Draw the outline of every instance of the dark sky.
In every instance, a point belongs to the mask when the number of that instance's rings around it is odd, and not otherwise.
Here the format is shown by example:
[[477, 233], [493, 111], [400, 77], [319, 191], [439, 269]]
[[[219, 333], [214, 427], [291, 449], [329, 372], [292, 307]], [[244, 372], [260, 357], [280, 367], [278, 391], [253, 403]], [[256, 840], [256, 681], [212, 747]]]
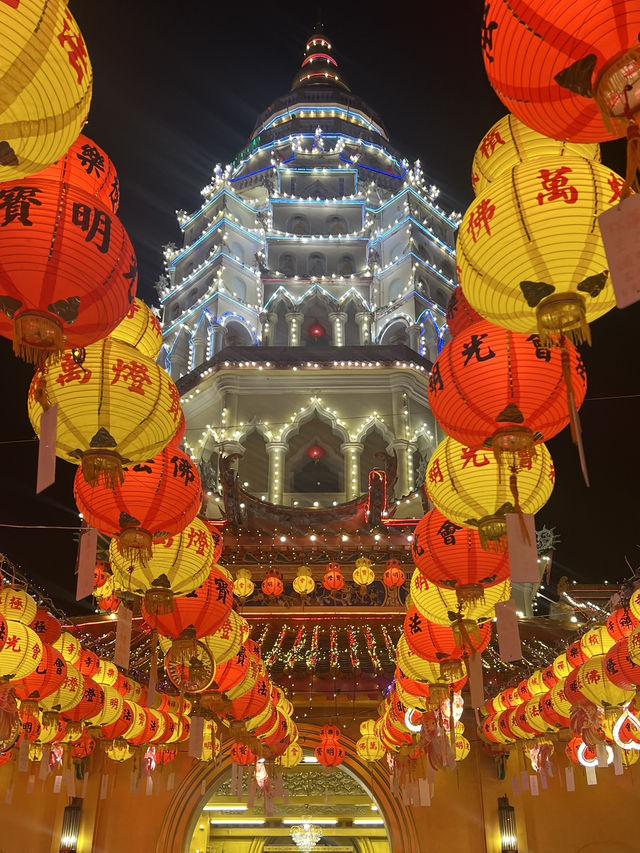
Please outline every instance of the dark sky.
[[[174, 210], [199, 208], [201, 191], [217, 162], [228, 163], [247, 142], [257, 115], [274, 99], [288, 90], [319, 12], [313, 3], [261, 4], [113, 0], [101, 4], [70, 2], [83, 32], [94, 68], [94, 93], [87, 133], [105, 149], [118, 167], [122, 192], [120, 216], [137, 250], [140, 268], [139, 295], [153, 301], [153, 285], [161, 269], [161, 245], [179, 239]], [[338, 3], [323, 6], [322, 19], [346, 80], [383, 118], [395, 148], [412, 160], [419, 157], [426, 173], [442, 190], [442, 206], [463, 211], [471, 200], [470, 167], [473, 153], [483, 134], [505, 111], [486, 80], [479, 45], [480, 0], [462, 3]], [[576, 453], [567, 433], [550, 442], [558, 477], [554, 496], [538, 517], [538, 523], [556, 527], [563, 541], [555, 556], [554, 577], [564, 572], [577, 581], [619, 580], [628, 575], [625, 558], [639, 566], [640, 406], [639, 389], [640, 304], [622, 312], [615, 310], [592, 326], [593, 348], [582, 348], [589, 373], [589, 396], [581, 411], [592, 486], [583, 485]], [[71, 495], [74, 467], [58, 461], [58, 483], [38, 498], [34, 494], [37, 443], [0, 444], [0, 459], [4, 485], [1, 520], [6, 524], [76, 525], [77, 516]], [[1, 529], [3, 552], [70, 610], [73, 606], [69, 593], [75, 561], [73, 532]], [[2, 442], [24, 441], [32, 436], [24, 403], [31, 370], [13, 358], [7, 341], [0, 341], [4, 417], [0, 429]], [[604, 152], [605, 162], [621, 171], [624, 158], [623, 143], [613, 143]]]

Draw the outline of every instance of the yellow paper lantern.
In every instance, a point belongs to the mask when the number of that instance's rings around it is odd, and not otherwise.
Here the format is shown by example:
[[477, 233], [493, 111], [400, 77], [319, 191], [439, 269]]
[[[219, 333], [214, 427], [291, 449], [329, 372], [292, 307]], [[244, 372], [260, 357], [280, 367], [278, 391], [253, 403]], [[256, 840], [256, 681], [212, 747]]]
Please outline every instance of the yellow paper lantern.
[[589, 658], [599, 655], [604, 655], [615, 644], [615, 640], [611, 636], [603, 624], [587, 631], [580, 639], [580, 646], [585, 655]]
[[542, 670], [536, 670], [527, 680], [527, 686], [532, 696], [537, 696], [546, 693], [548, 690], [542, 679]]
[[634, 698], [635, 691], [622, 689], [609, 680], [606, 673], [605, 654], [600, 654], [590, 658], [578, 668], [576, 675], [580, 693], [596, 704], [605, 708], [620, 707]]
[[561, 678], [556, 685], [553, 686], [549, 692], [549, 695], [553, 709], [558, 715], [566, 719], [570, 717], [572, 705], [567, 698], [564, 690], [565, 682], [565, 678]]
[[276, 701], [276, 706], [287, 718], [291, 718], [294, 712], [294, 707], [291, 701], [287, 697], [282, 689], [274, 685], [274, 690], [277, 698]]
[[355, 563], [355, 568], [352, 575], [354, 583], [359, 586], [362, 593], [366, 592], [367, 587], [375, 580], [375, 575], [371, 567], [371, 560], [365, 557], [359, 557]]
[[225, 621], [213, 634], [203, 637], [201, 641], [212, 656], [217, 666], [221, 666], [237, 654], [241, 646], [245, 643], [249, 636], [250, 630], [248, 621], [232, 610]]
[[133, 757], [134, 751], [132, 747], [124, 740], [121, 737], [105, 745], [105, 755], [111, 760], [117, 763], [122, 763]]
[[237, 685], [226, 691], [225, 695], [229, 701], [234, 701], [252, 690], [261, 674], [262, 666], [262, 662], [257, 660], [252, 654], [250, 657], [248, 670], [246, 675], [242, 681]]
[[67, 674], [65, 679], [56, 692], [41, 700], [40, 704], [44, 711], [48, 711], [61, 713], [70, 710], [78, 705], [83, 698], [84, 690], [84, 678], [80, 672], [71, 664], [67, 662]]
[[123, 733], [122, 738], [126, 740], [137, 738], [143, 732], [147, 725], [147, 716], [145, 708], [133, 701], [127, 700], [129, 703], [133, 712], [133, 719], [128, 729]]
[[120, 717], [123, 711], [124, 705], [124, 698], [114, 687], [102, 684], [102, 689], [104, 693], [104, 704], [102, 710], [95, 716], [86, 721], [87, 725], [94, 726], [109, 726], [116, 722]]
[[79, 663], [82, 653], [82, 647], [78, 639], [72, 634], [67, 631], [62, 631], [60, 637], [52, 644], [67, 663], [75, 666]]
[[82, 35], [64, 0], [9, 0], [0, 4], [0, 78], [2, 82], [0, 104], [0, 181], [11, 181], [39, 172], [62, 157], [77, 138], [88, 115], [92, 91], [92, 68]]
[[528, 127], [513, 115], [508, 114], [494, 124], [483, 138], [474, 155], [472, 169], [472, 182], [474, 191], [477, 195], [486, 191], [490, 185], [508, 175], [512, 168], [523, 162], [547, 158], [579, 157], [597, 162], [601, 162], [600, 147], [597, 143], [576, 143], [558, 140], [547, 137]]
[[236, 579], [234, 583], [234, 593], [239, 600], [243, 602], [252, 595], [255, 589], [255, 585], [251, 579], [251, 572], [247, 569], [240, 569], [236, 574]]
[[595, 162], [573, 157], [547, 157], [515, 166], [506, 177], [489, 186], [468, 209], [459, 232], [457, 251], [460, 279], [466, 298], [481, 315], [494, 324], [525, 334], [540, 333], [543, 343], [558, 342], [562, 333], [578, 343], [589, 338], [588, 324], [615, 307], [615, 298], [608, 274], [608, 265], [597, 221], [600, 214], [619, 202], [623, 181], [617, 174]]
[[61, 731], [63, 725], [62, 721], [58, 720], [57, 714], [42, 714], [41, 731], [38, 739], [41, 744], [48, 744], [53, 742], [57, 738]]
[[470, 744], [467, 738], [460, 734], [458, 734], [455, 739], [455, 761], [458, 762], [462, 761], [468, 757], [470, 750]]
[[104, 583], [99, 588], [94, 588], [93, 593], [94, 598], [99, 601], [109, 598], [113, 595], [114, 586], [113, 585], [113, 579], [111, 575], [108, 575]]
[[640, 588], [632, 593], [629, 603], [629, 608], [636, 619], [640, 621]]
[[302, 566], [298, 568], [296, 577], [293, 581], [293, 585], [294, 591], [304, 597], [314, 592], [315, 586], [315, 582], [312, 577], [311, 570], [308, 566]]
[[101, 479], [108, 485], [116, 485], [123, 481], [122, 464], [143, 463], [155, 457], [169, 442], [176, 432], [181, 416], [179, 392], [167, 373], [154, 362], [123, 342], [107, 338], [86, 348], [84, 360], [77, 364], [71, 351], [66, 351], [59, 361], [50, 361], [37, 371], [31, 384], [28, 397], [28, 413], [34, 429], [39, 436], [42, 416], [46, 409], [58, 404], [56, 454], [69, 462], [80, 464], [87, 482], [94, 483]]
[[303, 757], [303, 753], [302, 749], [298, 743], [295, 742], [290, 744], [278, 760], [281, 767], [288, 769], [291, 769], [299, 765], [302, 761]]
[[448, 436], [434, 451], [426, 471], [426, 484], [430, 500], [443, 515], [455, 524], [477, 528], [483, 544], [501, 540], [506, 534], [505, 514], [517, 511], [515, 489], [518, 505], [523, 513], [535, 514], [550, 498], [555, 482], [555, 469], [549, 452], [544, 444], [536, 445], [536, 456], [517, 455], [517, 471], [507, 469], [498, 463], [490, 451], [481, 450], [473, 451]]
[[163, 341], [160, 323], [153, 312], [140, 298], [135, 297], [126, 316], [116, 328], [110, 334], [111, 338], [125, 343], [135, 348], [139, 353], [148, 358], [155, 361], [161, 349]]
[[543, 734], [551, 731], [554, 732], [559, 730], [544, 719], [540, 713], [540, 701], [543, 695], [540, 694], [527, 701], [524, 707], [524, 713], [528, 724], [538, 733]]
[[444, 588], [431, 583], [416, 569], [412, 575], [411, 584], [411, 595], [415, 606], [421, 615], [435, 624], [455, 627], [460, 619], [482, 622], [493, 618], [495, 614], [495, 605], [501, 602], [509, 600], [511, 593], [511, 584], [509, 580], [484, 589], [484, 598], [462, 602], [458, 601], [455, 591]]
[[[424, 695], [415, 695], [409, 692], [398, 682], [396, 682], [396, 692], [401, 701], [405, 704], [408, 709], [419, 711], [425, 711], [431, 708], [434, 704], [428, 696]], [[428, 685], [425, 690], [425, 694], [427, 693]]]
[[25, 625], [30, 625], [35, 617], [37, 610], [37, 605], [33, 598], [24, 590], [17, 587], [8, 586], [3, 588], [0, 592], [0, 613], [5, 619], [20, 622]]
[[[274, 709], [273, 703], [270, 700], [265, 709], [255, 716], [244, 722], [244, 726], [248, 732], [252, 732], [261, 727], [271, 719]], [[277, 719], [272, 730], [273, 732], [278, 723]]]
[[119, 672], [116, 665], [111, 661], [100, 658], [98, 670], [92, 677], [95, 681], [103, 686], [113, 687], [116, 683]]
[[412, 651], [404, 635], [401, 636], [397, 648], [397, 662], [403, 674], [412, 680], [420, 683], [432, 685], [446, 685], [458, 680], [464, 676], [465, 668], [461, 661], [461, 672], [456, 673], [457, 678], [442, 671], [439, 663], [428, 661]]
[[356, 743], [356, 753], [361, 760], [371, 763], [379, 760], [384, 757], [386, 750], [381, 740], [373, 734], [368, 734], [362, 736]]
[[571, 673], [572, 669], [568, 661], [566, 653], [562, 653], [555, 658], [552, 665], [554, 674], [560, 679], [564, 679]]
[[174, 610], [173, 596], [184, 596], [201, 586], [209, 576], [215, 555], [215, 545], [207, 527], [201, 519], [197, 517], [180, 534], [156, 541], [152, 546], [152, 556], [146, 563], [138, 562], [133, 564], [120, 553], [115, 539], [111, 541], [109, 554], [113, 573], [115, 589], [121, 592], [145, 596], [145, 607], [149, 613], [170, 613]]
[[30, 628], [20, 622], [6, 619], [6, 639], [0, 651], [0, 678], [12, 680], [20, 680], [34, 673], [43, 657], [43, 646], [37, 634]]

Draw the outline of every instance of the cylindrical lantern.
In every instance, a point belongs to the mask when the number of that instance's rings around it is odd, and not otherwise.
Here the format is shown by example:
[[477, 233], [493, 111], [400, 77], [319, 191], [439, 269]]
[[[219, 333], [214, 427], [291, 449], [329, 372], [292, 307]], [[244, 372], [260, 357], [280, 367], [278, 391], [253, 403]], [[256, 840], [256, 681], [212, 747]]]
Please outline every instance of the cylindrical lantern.
[[430, 582], [416, 569], [411, 580], [410, 592], [413, 603], [423, 617], [436, 624], [453, 627], [461, 620], [471, 620], [478, 622], [493, 618], [495, 605], [510, 598], [511, 592], [511, 584], [509, 580], [494, 585], [484, 589], [484, 598], [459, 602], [455, 592]]
[[311, 569], [307, 566], [300, 566], [297, 571], [297, 575], [292, 584], [295, 592], [304, 597], [312, 593], [315, 588], [315, 582], [311, 574]]
[[[159, 353], [163, 342], [161, 325], [153, 312], [140, 298], [135, 298], [132, 302], [126, 315], [117, 327], [111, 332], [110, 337], [132, 346], [145, 357], [155, 360]], [[184, 438], [184, 434], [179, 442]]]
[[108, 207], [111, 213], [117, 213], [120, 199], [119, 179], [114, 165], [106, 153], [92, 140], [81, 133], [64, 156], [50, 167], [38, 174], [38, 178], [65, 183], [83, 191]]
[[122, 465], [142, 463], [155, 457], [169, 442], [177, 427], [180, 416], [180, 395], [175, 385], [164, 370], [126, 344], [108, 338], [84, 350], [84, 357], [76, 361], [74, 355], [68, 350], [58, 362], [50, 362], [36, 372], [29, 391], [28, 402], [29, 416], [35, 431], [39, 434], [42, 415], [51, 406], [58, 404], [56, 454], [75, 464], [81, 464], [85, 479], [94, 484], [101, 480], [113, 486], [123, 481]]
[[364, 557], [359, 557], [355, 563], [355, 568], [352, 575], [354, 583], [357, 584], [362, 594], [366, 593], [368, 587], [375, 580], [375, 575], [371, 567], [371, 559]]
[[0, 677], [10, 680], [20, 680], [26, 678], [36, 671], [43, 658], [43, 645], [36, 634], [26, 624], [6, 619], [6, 638], [4, 644], [0, 650]]

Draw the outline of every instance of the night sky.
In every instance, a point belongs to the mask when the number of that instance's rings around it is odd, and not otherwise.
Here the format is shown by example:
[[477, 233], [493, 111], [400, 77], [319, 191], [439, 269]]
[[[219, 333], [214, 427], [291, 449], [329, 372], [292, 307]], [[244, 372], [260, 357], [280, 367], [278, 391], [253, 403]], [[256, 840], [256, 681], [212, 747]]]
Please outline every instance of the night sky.
[[[122, 201], [119, 214], [137, 250], [140, 270], [139, 296], [155, 303], [154, 283], [161, 271], [161, 246], [180, 241], [174, 210], [195, 210], [216, 163], [228, 163], [246, 143], [259, 113], [289, 88], [318, 15], [316, 4], [282, 4], [138, 2], [79, 3], [69, 3], [85, 37], [95, 73], [93, 101], [86, 131], [114, 159], [121, 181]], [[487, 82], [480, 53], [480, 0], [468, 0], [463, 4], [354, 3], [325, 5], [321, 14], [344, 78], [383, 118], [393, 146], [411, 160], [420, 158], [425, 174], [441, 188], [441, 207], [463, 211], [472, 199], [470, 169], [473, 153], [483, 134], [506, 112]], [[623, 311], [615, 310], [592, 326], [593, 348], [582, 347], [589, 377], [588, 396], [581, 413], [592, 488], [584, 487], [576, 453], [567, 431], [549, 444], [557, 469], [556, 494], [536, 518], [559, 533], [562, 542], [554, 557], [553, 580], [564, 574], [578, 581], [623, 580], [639, 563], [640, 418], [640, 304]], [[26, 413], [26, 392], [32, 370], [12, 356], [10, 343], [0, 339], [0, 357], [4, 415], [0, 429], [0, 459], [4, 487], [1, 520], [4, 524], [76, 526], [79, 521], [71, 493], [75, 467], [58, 461], [58, 482], [39, 497], [35, 496], [37, 446]], [[3, 552], [69, 611], [76, 610], [72, 589], [76, 549], [73, 531], [0, 529]], [[603, 161], [620, 171], [624, 168], [624, 145], [620, 142], [605, 146]]]

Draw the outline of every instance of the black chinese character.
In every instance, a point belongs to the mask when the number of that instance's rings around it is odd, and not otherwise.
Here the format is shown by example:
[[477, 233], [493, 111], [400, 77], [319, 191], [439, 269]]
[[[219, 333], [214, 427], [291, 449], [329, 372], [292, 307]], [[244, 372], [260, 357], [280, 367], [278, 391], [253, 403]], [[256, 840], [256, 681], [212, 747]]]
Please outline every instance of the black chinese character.
[[488, 346], [488, 352], [482, 355], [482, 340], [488, 336], [487, 332], [480, 335], [472, 334], [470, 341], [463, 345], [462, 350], [462, 354], [466, 359], [463, 365], [465, 368], [471, 360], [474, 356], [478, 362], [483, 362], [491, 359], [496, 356], [495, 352]]
[[481, 47], [489, 63], [494, 63], [494, 58], [490, 53], [493, 49], [493, 33], [498, 27], [498, 23], [495, 21], [488, 21], [491, 5], [492, 4], [486, 2], [483, 14], [481, 40]]
[[433, 365], [429, 380], [429, 391], [434, 394], [436, 391], [444, 389], [444, 384], [441, 376], [440, 367], [437, 362]]
[[550, 348], [543, 346], [538, 334], [531, 334], [526, 340], [532, 343], [536, 352], [536, 358], [544, 361], [548, 363], [551, 358], [551, 352]]
[[455, 524], [447, 519], [436, 533], [441, 536], [444, 544], [448, 546], [456, 544], [455, 533], [463, 528]]
[[187, 458], [176, 455], [170, 460], [174, 466], [173, 476], [175, 478], [179, 477], [184, 479], [186, 487], [195, 480], [195, 475], [193, 469], [193, 467]]
[[88, 144], [83, 144], [81, 151], [75, 155], [84, 168], [87, 174], [91, 174], [95, 170], [97, 176], [102, 177], [102, 172], [105, 168], [105, 162], [104, 157], [96, 147]]
[[87, 205], [79, 203], [74, 203], [72, 213], [72, 223], [87, 232], [85, 242], [92, 242], [97, 237], [96, 246], [101, 253], [105, 254], [109, 251], [111, 231], [111, 220], [107, 213], [96, 208], [92, 208]]
[[3, 227], [17, 220], [24, 226], [32, 226], [33, 222], [29, 218], [31, 205], [41, 206], [43, 203], [36, 198], [36, 194], [42, 192], [38, 188], [14, 186], [13, 188], [0, 190], [0, 199], [3, 201], [0, 204], [0, 210], [5, 210], [5, 218], [1, 225]]

